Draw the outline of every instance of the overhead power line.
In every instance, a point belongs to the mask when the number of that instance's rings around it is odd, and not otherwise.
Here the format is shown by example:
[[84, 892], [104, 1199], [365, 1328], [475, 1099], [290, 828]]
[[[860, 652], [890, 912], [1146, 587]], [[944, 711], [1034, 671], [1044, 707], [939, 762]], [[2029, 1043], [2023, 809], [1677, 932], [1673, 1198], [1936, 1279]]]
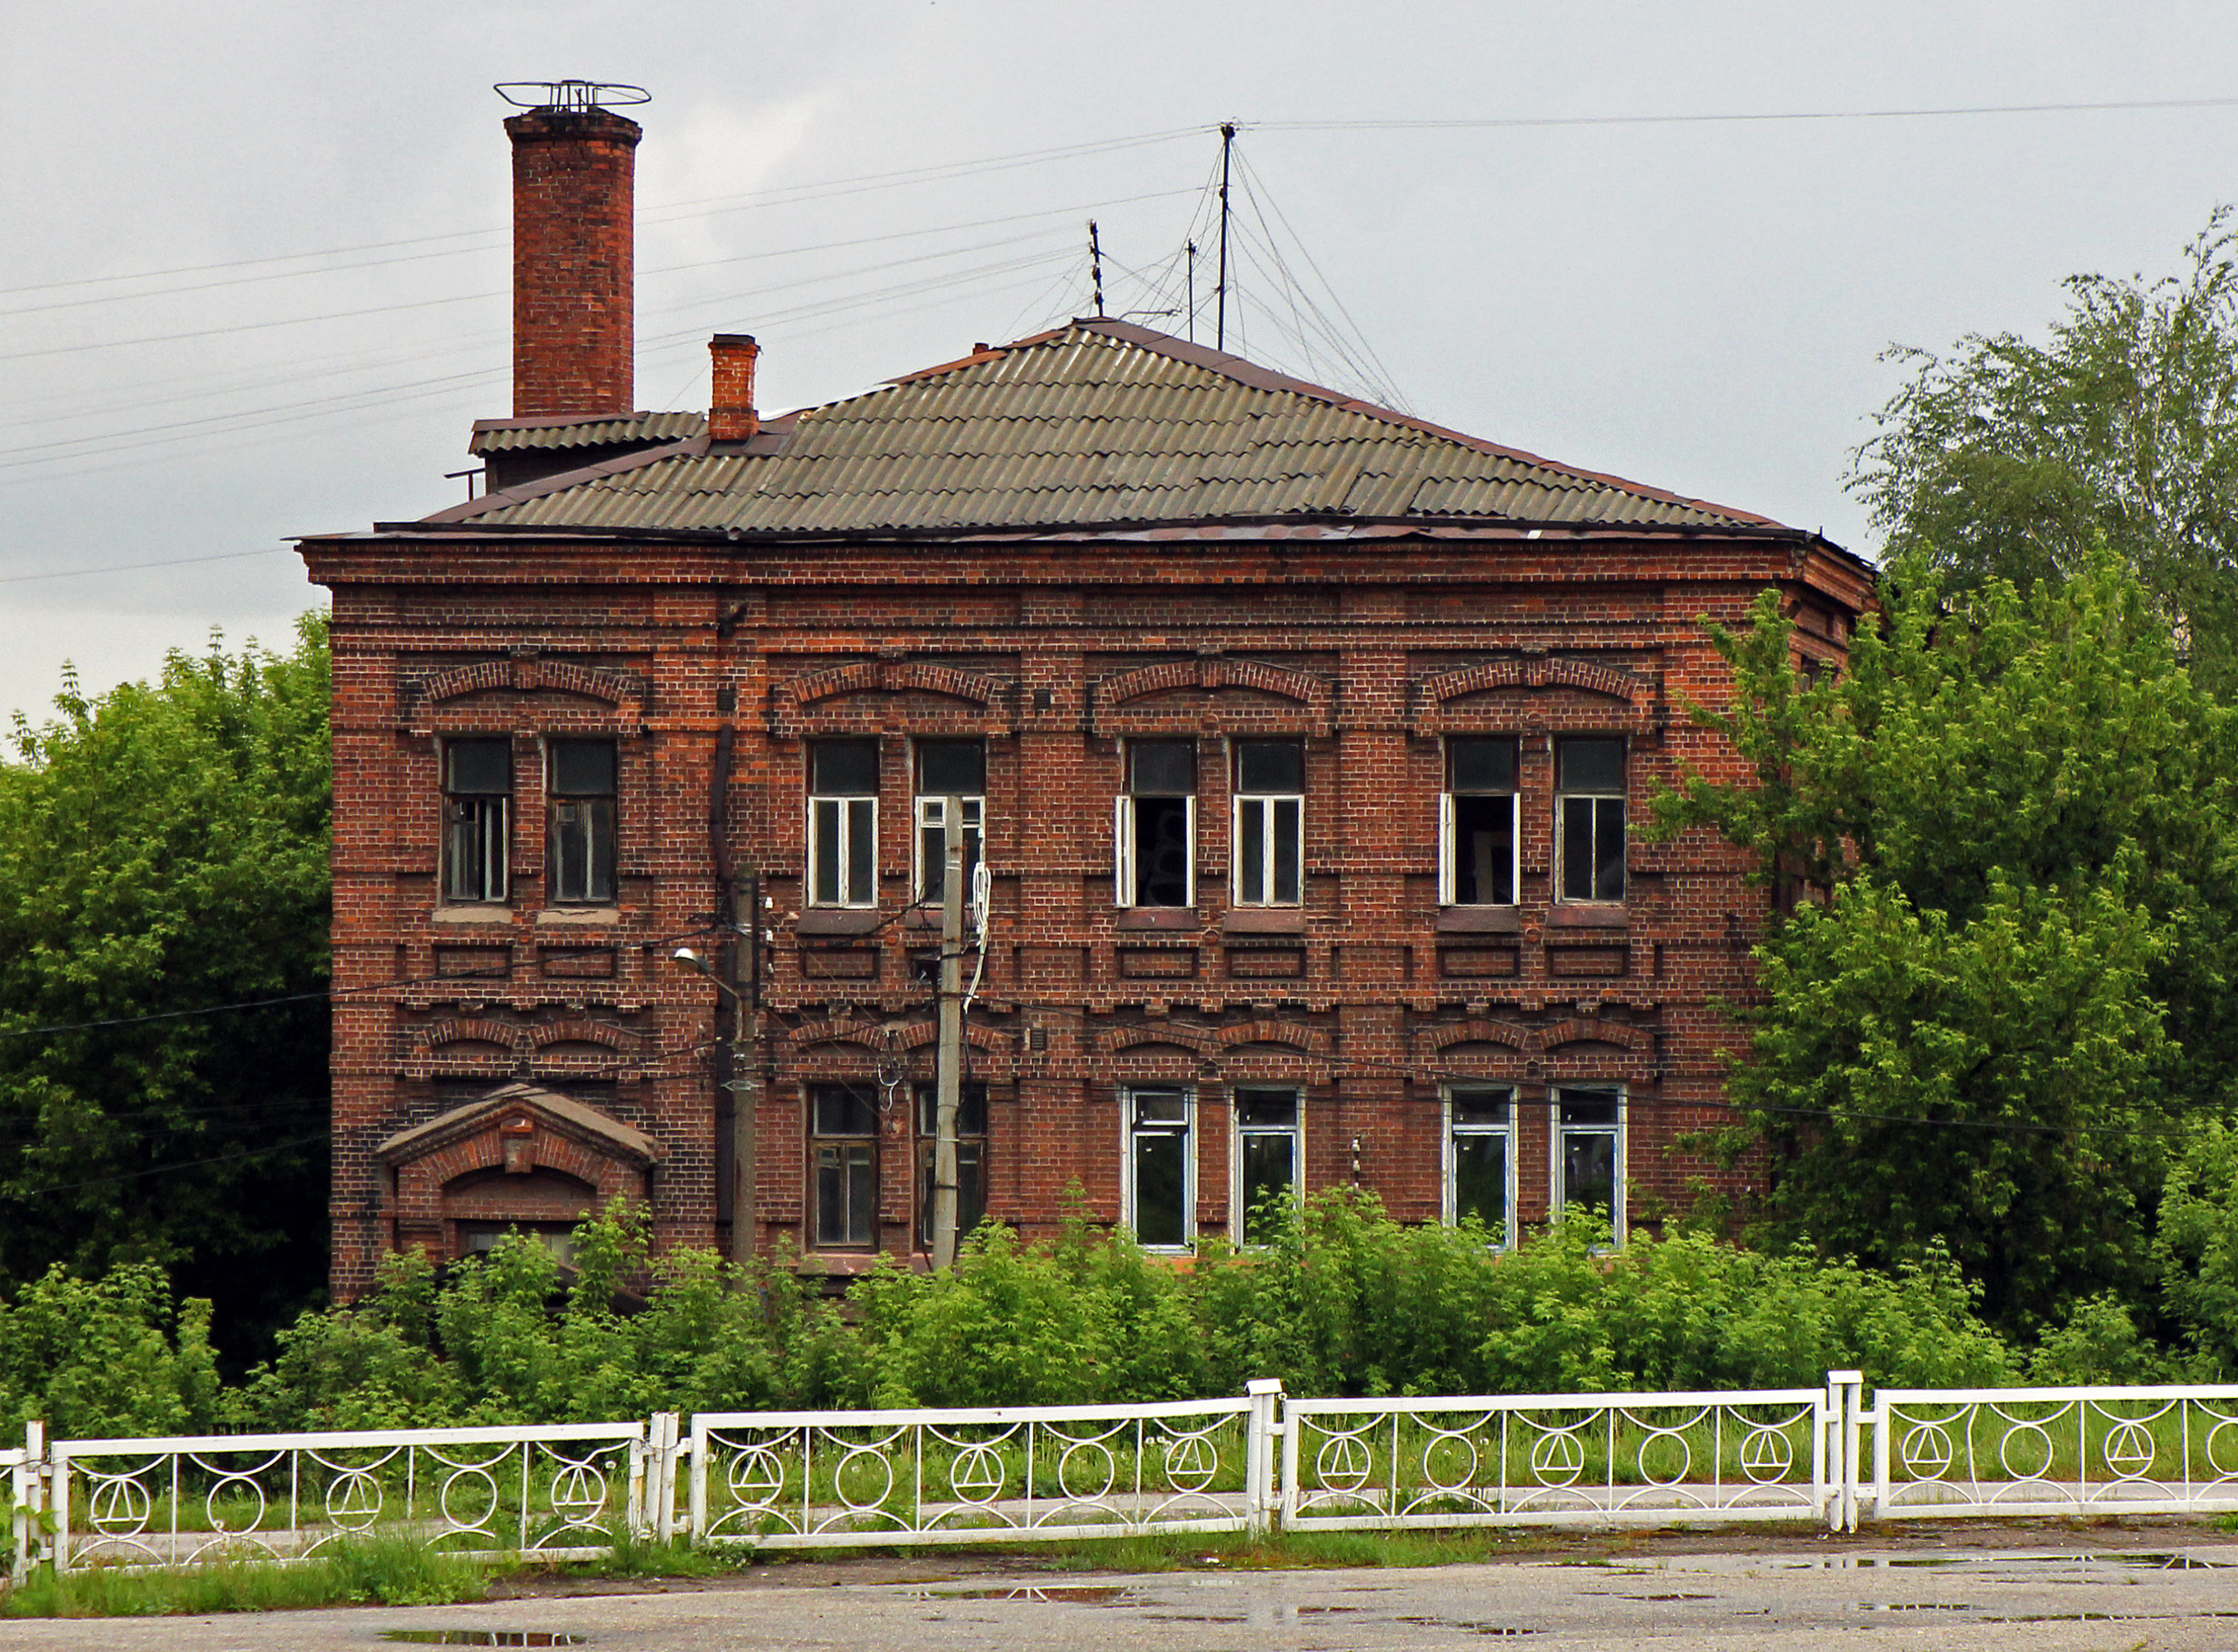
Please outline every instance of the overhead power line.
[[1835, 110], [1742, 111], [1597, 116], [1375, 119], [1239, 122], [1238, 125], [1265, 131], [1508, 129], [1696, 124], [1875, 121], [2052, 114], [2201, 109], [2238, 107], [2238, 96], [2185, 99], [2124, 100]]

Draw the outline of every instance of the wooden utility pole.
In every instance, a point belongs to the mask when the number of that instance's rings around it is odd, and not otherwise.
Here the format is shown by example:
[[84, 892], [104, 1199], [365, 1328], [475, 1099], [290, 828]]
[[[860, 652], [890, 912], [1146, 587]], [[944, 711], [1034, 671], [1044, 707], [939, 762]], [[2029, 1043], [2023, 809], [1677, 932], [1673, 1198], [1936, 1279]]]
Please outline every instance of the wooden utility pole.
[[939, 960], [935, 1153], [933, 1172], [932, 1261], [936, 1269], [949, 1269], [955, 1261], [958, 1239], [957, 1127], [962, 1090], [963, 1035], [962, 954], [966, 876], [962, 798], [952, 795], [944, 801], [946, 823], [942, 900], [942, 942]]

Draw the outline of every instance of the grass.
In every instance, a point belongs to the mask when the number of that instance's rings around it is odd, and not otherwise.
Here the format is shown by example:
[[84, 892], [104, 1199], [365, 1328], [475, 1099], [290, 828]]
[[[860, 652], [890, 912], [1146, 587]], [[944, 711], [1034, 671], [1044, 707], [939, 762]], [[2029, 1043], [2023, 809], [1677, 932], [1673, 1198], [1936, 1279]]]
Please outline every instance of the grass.
[[43, 1568], [0, 1598], [0, 1617], [90, 1617], [200, 1615], [359, 1604], [435, 1605], [482, 1598], [490, 1568], [434, 1552], [407, 1537], [375, 1536], [337, 1542], [308, 1563], [285, 1565], [257, 1560], [230, 1560], [187, 1567], [135, 1569], [100, 1565], [62, 1574]]

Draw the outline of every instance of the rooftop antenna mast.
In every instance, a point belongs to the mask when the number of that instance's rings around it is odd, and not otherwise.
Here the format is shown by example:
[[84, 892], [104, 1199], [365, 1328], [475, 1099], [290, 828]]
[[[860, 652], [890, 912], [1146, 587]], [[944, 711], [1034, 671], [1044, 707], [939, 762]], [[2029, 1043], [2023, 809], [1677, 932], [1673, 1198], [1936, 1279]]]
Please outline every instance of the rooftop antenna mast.
[[1185, 312], [1188, 320], [1188, 336], [1190, 342], [1194, 342], [1195, 322], [1197, 308], [1195, 295], [1195, 271], [1198, 253], [1196, 243], [1193, 239], [1186, 242], [1186, 282], [1187, 300]]
[[1219, 128], [1222, 138], [1221, 180], [1219, 188], [1219, 226], [1218, 274], [1216, 290], [1216, 349], [1225, 349], [1225, 325], [1228, 285], [1228, 266], [1230, 164], [1236, 129], [1233, 122], [1224, 122]]
[[1090, 219], [1088, 223], [1094, 303], [1094, 314], [1100, 317], [1106, 314], [1097, 221]]

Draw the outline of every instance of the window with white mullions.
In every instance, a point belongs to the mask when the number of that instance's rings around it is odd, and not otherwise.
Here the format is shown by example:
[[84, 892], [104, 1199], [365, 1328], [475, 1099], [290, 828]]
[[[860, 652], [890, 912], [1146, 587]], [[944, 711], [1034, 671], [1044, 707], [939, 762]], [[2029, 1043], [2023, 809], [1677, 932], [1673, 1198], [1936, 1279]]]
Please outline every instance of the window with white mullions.
[[1626, 898], [1626, 742], [1621, 738], [1566, 738], [1556, 743], [1559, 851], [1559, 898], [1566, 902], [1616, 902]]
[[818, 1248], [870, 1248], [876, 1243], [877, 1186], [877, 1113], [871, 1087], [864, 1084], [816, 1084], [810, 1087], [811, 1166], [815, 1199], [814, 1242]]
[[878, 788], [878, 748], [876, 740], [816, 741], [810, 745], [809, 854], [809, 901], [816, 906], [869, 907], [877, 903], [877, 795]]
[[1195, 905], [1195, 742], [1188, 740], [1130, 740], [1127, 750], [1127, 790], [1116, 803], [1116, 902], [1129, 907], [1189, 908]]
[[507, 898], [513, 769], [511, 742], [504, 738], [460, 738], [446, 740], [443, 749], [445, 825], [442, 860], [442, 895], [449, 902], [503, 902]]
[[[917, 743], [915, 898], [923, 902], [938, 902], [943, 897], [949, 833], [952, 824], [960, 824], [965, 856], [966, 886], [981, 857], [983, 832], [986, 749], [980, 740], [928, 740]], [[950, 798], [957, 800], [960, 823], [948, 820]]]
[[1193, 1237], [1195, 1154], [1191, 1124], [1195, 1100], [1188, 1090], [1175, 1088], [1137, 1088], [1123, 1092], [1127, 1133], [1122, 1219], [1144, 1247], [1154, 1250], [1185, 1250]]
[[1446, 1094], [1445, 1219], [1451, 1225], [1474, 1217], [1503, 1248], [1514, 1243], [1516, 1190], [1513, 1149], [1514, 1092], [1506, 1087], [1455, 1086]]
[[1512, 737], [1454, 736], [1446, 740], [1446, 787], [1441, 801], [1440, 904], [1463, 906], [1511, 905], [1517, 902], [1519, 866], [1518, 742]]
[[548, 900], [553, 903], [598, 904], [616, 900], [616, 829], [617, 747], [612, 740], [553, 739], [547, 743], [548, 844], [551, 874]]
[[1609, 1220], [1614, 1238], [1621, 1243], [1626, 1232], [1625, 1186], [1626, 1170], [1624, 1095], [1619, 1087], [1559, 1087], [1553, 1093], [1555, 1138], [1553, 1206], [1557, 1216], [1572, 1208], [1592, 1208]]
[[[984, 1084], [967, 1083], [961, 1087], [957, 1127], [957, 1239], [968, 1237], [983, 1220], [987, 1209], [988, 1127], [987, 1087]], [[933, 1239], [934, 1168], [938, 1132], [937, 1084], [917, 1086], [917, 1234], [920, 1249], [930, 1249]]]
[[1237, 1133], [1235, 1207], [1242, 1243], [1265, 1243], [1272, 1237], [1267, 1230], [1273, 1217], [1270, 1200], [1297, 1197], [1302, 1159], [1301, 1096], [1294, 1088], [1238, 1087], [1233, 1095]]
[[1295, 905], [1301, 903], [1304, 763], [1301, 743], [1294, 740], [1245, 739], [1235, 742], [1234, 901], [1240, 906]]

